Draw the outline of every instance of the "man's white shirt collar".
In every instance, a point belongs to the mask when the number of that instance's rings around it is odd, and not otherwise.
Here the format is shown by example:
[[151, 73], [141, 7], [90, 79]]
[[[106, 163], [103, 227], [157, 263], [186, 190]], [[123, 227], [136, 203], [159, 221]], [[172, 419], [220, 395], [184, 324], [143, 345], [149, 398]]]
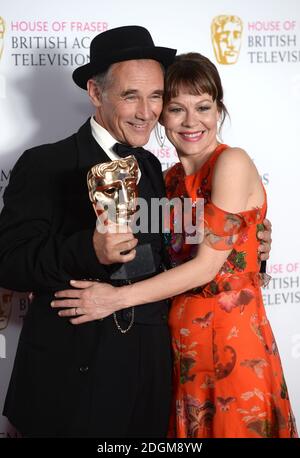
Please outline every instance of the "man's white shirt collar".
[[90, 120], [92, 134], [97, 143], [98, 143], [105, 152], [110, 159], [112, 160], [116, 160], [120, 158], [113, 150], [113, 147], [117, 142], [111, 135], [108, 131], [95, 121], [94, 117], [92, 116]]

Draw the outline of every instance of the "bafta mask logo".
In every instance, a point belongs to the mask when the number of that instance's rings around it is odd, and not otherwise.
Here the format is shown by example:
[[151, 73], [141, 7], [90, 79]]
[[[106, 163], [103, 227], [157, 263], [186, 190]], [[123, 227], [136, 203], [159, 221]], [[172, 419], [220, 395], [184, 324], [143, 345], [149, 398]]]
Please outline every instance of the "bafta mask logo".
[[12, 303], [13, 291], [2, 289], [0, 291], [0, 330], [2, 330], [6, 328], [8, 324], [11, 312]]
[[136, 210], [136, 206], [137, 198], [138, 164], [134, 156], [128, 156], [126, 158], [96, 165], [90, 169], [87, 176], [87, 180], [89, 192], [89, 196], [98, 218], [105, 210], [109, 220], [119, 224], [128, 224], [132, 222], [133, 216]]
[[4, 40], [5, 28], [5, 24], [4, 20], [0, 15], [0, 59], [1, 59], [3, 51], [4, 45]]
[[243, 26], [242, 20], [238, 16], [230, 15], [219, 15], [212, 20], [211, 27], [211, 36], [215, 55], [218, 63], [226, 65], [235, 64], [238, 60], [240, 51]]

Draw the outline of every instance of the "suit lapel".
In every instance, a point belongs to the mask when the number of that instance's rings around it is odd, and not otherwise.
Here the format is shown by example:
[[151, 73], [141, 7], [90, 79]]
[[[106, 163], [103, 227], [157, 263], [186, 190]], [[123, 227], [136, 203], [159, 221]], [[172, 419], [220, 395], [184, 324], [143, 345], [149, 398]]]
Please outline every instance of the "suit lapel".
[[90, 119], [88, 119], [85, 124], [81, 126], [76, 135], [76, 140], [78, 148], [78, 168], [88, 171], [90, 168], [96, 164], [110, 161], [110, 159], [103, 150], [98, 144], [92, 135], [90, 123]]
[[151, 181], [152, 186], [154, 193], [154, 197], [160, 198], [165, 196], [166, 195], [164, 182], [160, 164], [159, 163], [155, 156], [151, 155], [149, 159], [148, 160], [148, 175]]

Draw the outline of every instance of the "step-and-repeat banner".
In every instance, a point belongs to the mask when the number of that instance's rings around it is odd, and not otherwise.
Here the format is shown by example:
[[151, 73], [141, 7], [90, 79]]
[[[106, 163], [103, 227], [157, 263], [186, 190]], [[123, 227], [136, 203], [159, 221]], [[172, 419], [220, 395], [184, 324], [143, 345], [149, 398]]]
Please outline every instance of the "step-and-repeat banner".
[[[154, 0], [147, 2], [132, 0], [87, 0], [79, 2], [55, 0], [40, 4], [33, 0], [24, 0], [20, 2], [0, 2], [0, 210], [2, 206], [2, 197], [15, 161], [25, 149], [42, 143], [55, 141], [75, 132], [92, 112], [86, 93], [75, 86], [70, 76], [74, 68], [89, 62], [89, 42], [97, 34], [114, 27], [134, 24], [143, 25], [150, 30], [156, 44], [176, 48], [178, 52], [197, 51], [207, 56], [217, 64], [225, 88], [225, 101], [231, 117], [223, 129], [223, 141], [233, 146], [241, 146], [250, 154], [259, 170], [268, 194], [269, 204], [268, 216], [273, 225], [273, 244], [267, 272], [273, 277], [270, 284], [263, 292], [266, 309], [276, 337], [298, 426], [300, 425], [300, 392], [298, 387], [300, 376], [300, 269], [299, 212], [300, 150], [299, 146], [300, 104], [300, 0], [254, 0], [250, 2], [239, 0], [221, 0], [210, 2], [203, 0]], [[0, 412], [2, 409], [14, 359], [19, 332], [28, 306], [28, 295], [0, 289]], [[163, 130], [159, 129], [147, 146], [161, 161], [165, 169], [178, 160], [174, 148], [166, 141]], [[0, 417], [0, 438], [18, 435], [4, 417]]]

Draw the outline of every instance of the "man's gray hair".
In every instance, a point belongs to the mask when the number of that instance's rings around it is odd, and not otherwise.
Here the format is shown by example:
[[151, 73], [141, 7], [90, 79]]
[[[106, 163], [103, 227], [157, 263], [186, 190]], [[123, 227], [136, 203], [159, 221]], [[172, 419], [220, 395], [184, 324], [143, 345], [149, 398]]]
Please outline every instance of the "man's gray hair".
[[97, 86], [103, 91], [107, 85], [111, 82], [112, 79], [110, 73], [111, 65], [108, 69], [93, 76], [92, 79]]

